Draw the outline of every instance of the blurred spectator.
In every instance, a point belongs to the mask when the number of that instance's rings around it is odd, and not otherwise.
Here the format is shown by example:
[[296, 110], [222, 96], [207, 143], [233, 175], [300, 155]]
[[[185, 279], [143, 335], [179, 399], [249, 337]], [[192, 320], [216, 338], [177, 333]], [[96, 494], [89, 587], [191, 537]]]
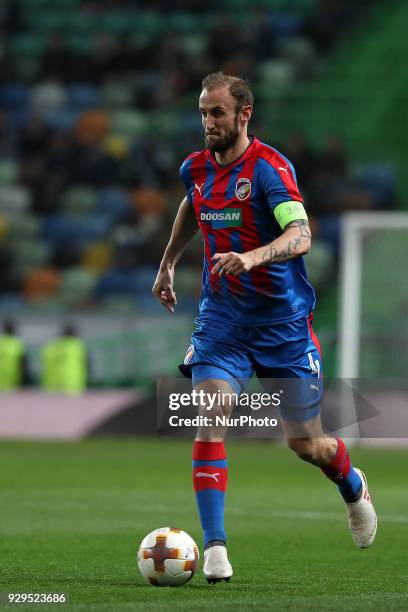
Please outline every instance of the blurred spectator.
[[21, 11], [20, 0], [3, 0], [0, 4], [0, 32], [15, 33], [21, 30], [22, 26]]
[[117, 75], [124, 71], [121, 59], [121, 47], [118, 39], [106, 32], [101, 32], [94, 37], [90, 53], [87, 59], [82, 64], [82, 72], [79, 80], [90, 82], [96, 84], [102, 83], [104, 79]]
[[49, 129], [42, 118], [37, 115], [30, 115], [27, 121], [20, 130], [19, 139], [19, 147], [20, 153], [23, 158], [30, 158], [37, 154], [41, 154], [45, 152], [49, 135]]
[[296, 131], [291, 134], [287, 142], [284, 146], [285, 153], [293, 165], [296, 171], [298, 183], [301, 190], [307, 190], [310, 186], [313, 179], [313, 175], [316, 171], [317, 155], [308, 142], [304, 133], [300, 131]]
[[68, 83], [76, 79], [77, 64], [76, 57], [72, 52], [65, 39], [62, 33], [58, 32], [53, 32], [49, 38], [44, 52], [41, 58], [39, 73], [41, 79], [46, 81], [51, 80], [56, 80]]
[[319, 54], [325, 54], [330, 51], [337, 41], [338, 36], [340, 32], [344, 33], [346, 26], [352, 22], [352, 19], [355, 14], [356, 3], [346, 0], [320, 0], [315, 10], [306, 21], [304, 28], [304, 33], [311, 38]]
[[86, 344], [80, 339], [74, 326], [70, 325], [65, 325], [62, 330], [60, 337], [50, 342], [43, 347], [41, 355], [42, 369], [42, 386], [45, 391], [49, 392], [64, 393], [72, 395], [78, 395], [84, 392], [86, 388], [88, 376], [87, 353]]
[[13, 255], [11, 250], [7, 243], [3, 244], [0, 240], [0, 294], [6, 295], [9, 294], [18, 293], [21, 289], [21, 284], [14, 271], [13, 266]]
[[11, 320], [8, 320], [3, 323], [3, 332], [0, 336], [0, 393], [15, 391], [28, 382], [27, 369], [26, 354], [23, 342], [17, 335], [15, 322]]
[[0, 109], [0, 157], [14, 157], [16, 153], [16, 135], [15, 131], [12, 127], [11, 122], [11, 115], [7, 112]]

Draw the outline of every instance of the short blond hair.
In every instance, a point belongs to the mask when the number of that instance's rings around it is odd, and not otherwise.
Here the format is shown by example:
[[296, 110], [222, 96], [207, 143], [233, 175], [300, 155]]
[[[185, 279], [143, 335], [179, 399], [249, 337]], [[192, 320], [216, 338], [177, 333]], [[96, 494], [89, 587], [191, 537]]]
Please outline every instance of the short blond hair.
[[228, 87], [228, 90], [231, 96], [235, 98], [237, 102], [237, 112], [244, 106], [248, 105], [253, 106], [254, 101], [254, 97], [247, 81], [246, 80], [236, 76], [226, 74], [221, 71], [207, 75], [202, 81], [202, 89], [212, 90], [221, 87]]

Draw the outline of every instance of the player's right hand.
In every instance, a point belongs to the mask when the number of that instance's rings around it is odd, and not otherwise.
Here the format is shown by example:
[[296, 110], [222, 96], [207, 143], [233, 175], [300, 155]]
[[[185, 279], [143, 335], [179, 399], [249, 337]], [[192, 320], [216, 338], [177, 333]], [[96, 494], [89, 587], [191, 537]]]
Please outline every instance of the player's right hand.
[[157, 275], [155, 282], [152, 289], [152, 293], [161, 304], [170, 312], [174, 313], [174, 308], [177, 304], [176, 295], [173, 288], [174, 278], [174, 269], [168, 268], [164, 269], [160, 268]]

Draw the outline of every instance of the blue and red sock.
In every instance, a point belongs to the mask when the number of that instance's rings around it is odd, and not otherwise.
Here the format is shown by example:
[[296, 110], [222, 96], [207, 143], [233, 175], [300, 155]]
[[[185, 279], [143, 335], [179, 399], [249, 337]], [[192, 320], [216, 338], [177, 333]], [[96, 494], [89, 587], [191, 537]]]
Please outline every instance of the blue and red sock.
[[223, 442], [207, 442], [195, 441], [193, 448], [193, 483], [202, 526], [204, 533], [204, 546], [213, 540], [226, 541], [224, 526], [224, 500], [228, 474], [226, 453]]
[[345, 445], [341, 438], [336, 438], [338, 445], [336, 454], [331, 461], [329, 465], [322, 468], [322, 472], [331, 480], [336, 484], [342, 496], [347, 503], [352, 503], [358, 499], [361, 491], [362, 483], [360, 476], [354, 469], [351, 463], [349, 454]]

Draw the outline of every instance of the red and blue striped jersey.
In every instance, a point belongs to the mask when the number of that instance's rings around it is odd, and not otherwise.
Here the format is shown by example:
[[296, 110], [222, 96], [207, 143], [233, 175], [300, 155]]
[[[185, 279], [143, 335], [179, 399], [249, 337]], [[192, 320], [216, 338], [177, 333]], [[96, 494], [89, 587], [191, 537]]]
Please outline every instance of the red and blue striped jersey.
[[211, 259], [214, 254], [232, 251], [242, 253], [264, 246], [283, 233], [273, 213], [274, 209], [280, 204], [292, 201], [303, 202], [297, 186], [295, 171], [290, 162], [275, 149], [253, 138], [250, 145], [239, 158], [227, 165], [219, 165], [209, 149], [193, 153], [184, 161], [180, 169], [180, 174], [186, 188], [188, 201], [193, 205], [204, 240], [204, 259], [202, 291], [200, 301], [199, 320], [231, 321], [239, 325], [251, 326], [290, 321], [308, 315], [315, 305], [315, 293], [307, 278], [303, 257], [253, 269], [236, 277], [229, 275], [220, 276], [209, 274], [214, 263]]

